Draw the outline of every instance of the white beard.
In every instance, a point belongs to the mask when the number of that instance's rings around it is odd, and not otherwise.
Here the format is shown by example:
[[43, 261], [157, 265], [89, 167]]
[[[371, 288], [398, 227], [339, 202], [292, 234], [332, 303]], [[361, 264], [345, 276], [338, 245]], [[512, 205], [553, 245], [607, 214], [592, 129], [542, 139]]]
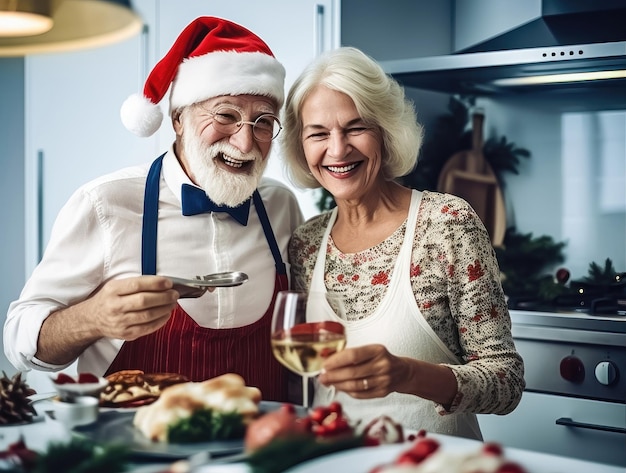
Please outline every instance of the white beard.
[[[182, 141], [184, 153], [196, 184], [203, 189], [208, 197], [218, 205], [224, 205], [230, 207], [237, 207], [250, 198], [253, 193], [257, 188], [267, 165], [267, 160], [263, 160], [260, 152], [256, 149], [248, 153], [242, 153], [235, 147], [223, 141], [217, 142], [207, 147], [203, 141], [195, 135], [185, 135]], [[247, 173], [232, 173], [219, 167], [214, 160], [221, 154], [237, 161], [252, 161], [252, 165]], [[193, 129], [191, 123], [184, 124], [186, 129]]]

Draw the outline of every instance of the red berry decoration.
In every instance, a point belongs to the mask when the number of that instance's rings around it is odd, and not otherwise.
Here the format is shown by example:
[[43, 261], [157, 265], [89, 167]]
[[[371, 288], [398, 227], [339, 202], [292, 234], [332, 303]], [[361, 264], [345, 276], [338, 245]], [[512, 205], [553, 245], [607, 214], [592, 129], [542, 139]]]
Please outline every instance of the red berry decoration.
[[425, 458], [429, 456], [433, 453], [439, 448], [440, 444], [436, 440], [428, 438], [424, 438], [415, 443], [411, 450], [420, 457]]
[[80, 373], [78, 377], [78, 383], [85, 384], [95, 383], [95, 384], [99, 383], [99, 378], [93, 374], [91, 373]]
[[335, 413], [339, 416], [341, 416], [343, 412], [342, 411], [342, 406], [339, 402], [335, 401], [328, 405], [328, 411], [331, 413]]
[[525, 470], [519, 465], [515, 463], [511, 462], [506, 462], [500, 466], [496, 472], [497, 473], [526, 473], [526, 470]]
[[76, 382], [72, 377], [64, 373], [59, 373], [55, 381], [53, 381], [57, 384], [75, 384]]
[[347, 418], [343, 416], [343, 412], [342, 405], [338, 402], [333, 402], [327, 406], [319, 406], [313, 409], [306, 418], [308, 423], [309, 429], [315, 436], [324, 438], [346, 433], [352, 432], [352, 428]]
[[409, 451], [402, 452], [396, 459], [393, 464], [396, 465], [416, 465], [425, 459], [411, 450], [407, 450]]
[[311, 412], [309, 416], [313, 421], [318, 423], [322, 423], [329, 413], [328, 409], [322, 406], [318, 406], [320, 407], [317, 407]]
[[495, 456], [501, 456], [503, 455], [503, 451], [502, 447], [498, 444], [494, 443], [485, 443], [482, 448], [483, 452], [486, 454], [494, 455]]
[[559, 268], [556, 273], [556, 279], [559, 284], [564, 284], [569, 280], [570, 274], [569, 270], [565, 268]]

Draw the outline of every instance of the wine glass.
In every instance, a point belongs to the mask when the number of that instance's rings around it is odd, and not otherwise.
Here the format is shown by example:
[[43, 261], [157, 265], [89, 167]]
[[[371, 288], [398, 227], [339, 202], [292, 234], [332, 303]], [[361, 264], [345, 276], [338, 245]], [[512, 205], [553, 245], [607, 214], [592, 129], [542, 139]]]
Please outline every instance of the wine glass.
[[327, 357], [344, 348], [346, 344], [345, 328], [341, 321], [345, 319], [345, 310], [342, 297], [335, 293], [325, 292], [280, 291], [277, 295], [272, 321], [271, 332], [271, 344], [273, 353], [277, 360], [291, 371], [301, 376], [303, 385], [303, 407], [309, 407], [308, 396], [308, 380], [320, 373], [323, 363]]

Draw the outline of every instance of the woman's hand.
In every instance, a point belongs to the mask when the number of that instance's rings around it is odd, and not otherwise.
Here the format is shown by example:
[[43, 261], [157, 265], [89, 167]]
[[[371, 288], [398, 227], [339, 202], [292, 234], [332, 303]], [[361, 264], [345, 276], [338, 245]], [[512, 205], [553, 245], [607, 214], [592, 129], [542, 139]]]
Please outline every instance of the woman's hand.
[[431, 363], [407, 357], [399, 357], [392, 354], [383, 345], [373, 344], [359, 347], [349, 348], [336, 353], [327, 359], [318, 380], [326, 386], [333, 386], [338, 390], [342, 391], [355, 398], [360, 399], [383, 397], [393, 392], [412, 394], [446, 406], [451, 404], [457, 393], [458, 387], [456, 379], [451, 369], [444, 365]]
[[401, 383], [410, 373], [410, 368], [405, 359], [394, 356], [382, 345], [368, 345], [359, 347], [345, 349], [328, 358], [324, 364], [322, 372], [319, 376], [319, 381], [326, 386], [331, 385], [355, 398], [361, 399], [383, 397], [392, 392], [398, 391]]

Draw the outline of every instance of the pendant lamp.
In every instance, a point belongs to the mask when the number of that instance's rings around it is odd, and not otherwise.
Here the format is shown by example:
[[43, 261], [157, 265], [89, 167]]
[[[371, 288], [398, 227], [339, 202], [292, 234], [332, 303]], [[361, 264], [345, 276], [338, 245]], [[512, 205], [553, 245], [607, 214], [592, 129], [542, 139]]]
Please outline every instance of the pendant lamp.
[[142, 19], [131, 9], [130, 0], [0, 0], [0, 57], [10, 57], [77, 50], [102, 46], [124, 40], [138, 34], [142, 27]]

